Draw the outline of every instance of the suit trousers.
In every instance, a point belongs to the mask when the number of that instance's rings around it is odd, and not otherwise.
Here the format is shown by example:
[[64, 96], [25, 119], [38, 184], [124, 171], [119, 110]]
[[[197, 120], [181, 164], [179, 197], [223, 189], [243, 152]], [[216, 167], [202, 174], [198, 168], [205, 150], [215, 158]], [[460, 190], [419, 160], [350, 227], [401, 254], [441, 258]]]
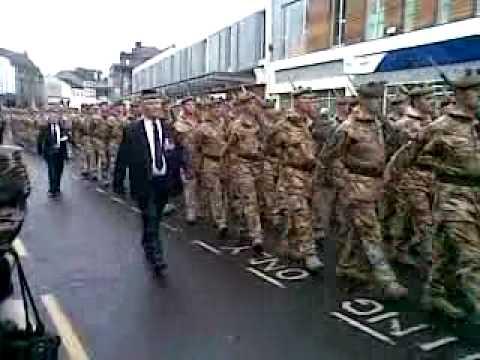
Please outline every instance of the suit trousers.
[[157, 266], [164, 263], [164, 249], [163, 242], [160, 236], [160, 221], [161, 221], [164, 208], [168, 201], [168, 195], [166, 181], [163, 177], [159, 178], [154, 178], [150, 181], [148, 191], [138, 197], [138, 203], [142, 213], [143, 228], [142, 245], [148, 262], [153, 266]]
[[61, 178], [63, 173], [64, 165], [64, 158], [61, 153], [55, 154], [48, 155], [46, 158], [48, 170], [49, 187], [49, 191], [54, 193], [60, 191]]

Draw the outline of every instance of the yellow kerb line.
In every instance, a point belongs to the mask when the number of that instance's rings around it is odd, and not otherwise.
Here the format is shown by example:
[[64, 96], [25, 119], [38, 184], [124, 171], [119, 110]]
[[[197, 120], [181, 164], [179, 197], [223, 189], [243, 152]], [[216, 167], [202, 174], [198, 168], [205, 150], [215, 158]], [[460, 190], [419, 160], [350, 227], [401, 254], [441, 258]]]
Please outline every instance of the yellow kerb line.
[[88, 360], [90, 359], [86, 352], [86, 351], [72, 325], [70, 321], [63, 311], [55, 296], [48, 294], [40, 297], [48, 313], [62, 340], [62, 344], [65, 348], [70, 360]]

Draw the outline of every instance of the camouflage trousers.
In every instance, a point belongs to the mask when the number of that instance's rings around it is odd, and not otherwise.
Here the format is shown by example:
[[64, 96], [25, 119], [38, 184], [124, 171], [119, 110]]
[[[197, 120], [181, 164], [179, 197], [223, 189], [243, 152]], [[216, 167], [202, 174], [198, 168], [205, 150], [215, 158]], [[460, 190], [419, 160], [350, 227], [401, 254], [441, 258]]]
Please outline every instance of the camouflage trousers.
[[233, 178], [232, 174], [234, 174], [234, 167], [229, 166], [227, 171], [230, 176], [229, 177], [226, 183], [227, 200], [227, 206], [229, 218], [230, 222], [236, 225], [237, 234], [240, 238], [244, 238], [248, 236], [248, 232], [245, 220], [242, 202], [241, 198], [241, 194], [238, 186], [238, 182]]
[[95, 138], [94, 142], [94, 146], [96, 155], [96, 170], [95, 168], [96, 175], [99, 181], [104, 181], [104, 182], [108, 181], [109, 160], [108, 151], [108, 145], [101, 140]]
[[[387, 224], [391, 237], [393, 251], [400, 257], [408, 255], [412, 250], [416, 250], [421, 257], [422, 262], [427, 266], [431, 266], [432, 248], [432, 227], [433, 223], [431, 199], [432, 174], [428, 172], [422, 172], [416, 169], [409, 169], [402, 175], [397, 184], [392, 204], [393, 208], [393, 212], [388, 220]], [[409, 224], [413, 230], [413, 237], [408, 232]]]
[[255, 243], [263, 243], [263, 234], [259, 209], [259, 194], [263, 192], [262, 182], [263, 161], [252, 161], [239, 158], [232, 167], [233, 173], [232, 175], [236, 184], [234, 185], [240, 197], [240, 202], [243, 208], [243, 217], [244, 215], [249, 238]]
[[198, 183], [198, 179], [194, 175], [191, 179], [187, 179], [184, 175], [182, 179], [184, 186], [184, 199], [186, 214], [186, 220], [190, 222], [196, 221], [198, 212], [198, 206], [197, 195], [199, 191]]
[[439, 182], [435, 185], [433, 210], [434, 220], [433, 265], [429, 274], [431, 295], [449, 298], [454, 301], [459, 299], [459, 293], [467, 306], [467, 310], [480, 315], [480, 188], [461, 186]]
[[278, 225], [280, 221], [280, 211], [278, 206], [277, 183], [279, 175], [279, 164], [278, 159], [271, 159], [271, 158], [264, 161], [263, 177], [263, 181], [262, 181], [264, 189], [263, 195], [265, 210], [265, 214], [269, 222], [273, 225]]
[[298, 259], [302, 259], [311, 255], [316, 255], [316, 246], [312, 232], [312, 209], [311, 204], [312, 180], [312, 176], [311, 172], [297, 169], [290, 167], [285, 168], [287, 195], [287, 204], [288, 208], [287, 215], [287, 220], [288, 228], [287, 232], [288, 250], [289, 256]]
[[107, 152], [108, 160], [108, 170], [106, 175], [108, 183], [109, 182], [111, 182], [113, 178], [115, 169], [118, 152], [120, 146], [117, 142], [113, 144], [109, 144], [108, 147], [108, 154]]
[[82, 172], [88, 175], [92, 175], [94, 172], [96, 168], [96, 158], [94, 146], [91, 140], [84, 140], [82, 144], [81, 160], [82, 168]]
[[221, 180], [223, 167], [220, 161], [205, 157], [203, 161], [203, 178], [205, 179], [205, 183], [207, 187], [208, 201], [209, 208], [214, 222], [217, 228], [223, 228], [227, 226], [227, 218], [224, 187]]
[[[374, 280], [381, 286], [396, 282], [397, 278], [385, 255], [381, 231], [381, 227], [377, 215], [376, 202], [366, 202], [364, 203], [352, 203], [347, 206], [346, 211], [347, 217], [352, 226], [352, 236], [347, 237], [343, 249], [340, 253], [340, 257], [344, 266], [347, 264], [347, 255], [348, 253], [355, 258], [350, 264], [358, 268], [349, 270], [358, 271], [358, 278], [365, 276], [365, 280], [369, 279], [369, 273], [373, 273]], [[353, 272], [349, 271], [350, 275]]]

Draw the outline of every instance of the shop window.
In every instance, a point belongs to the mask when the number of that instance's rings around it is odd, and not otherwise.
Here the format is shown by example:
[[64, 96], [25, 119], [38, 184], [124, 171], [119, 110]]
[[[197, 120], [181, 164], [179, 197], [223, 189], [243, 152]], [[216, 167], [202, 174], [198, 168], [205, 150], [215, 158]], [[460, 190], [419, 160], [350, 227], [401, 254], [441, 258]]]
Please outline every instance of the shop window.
[[367, 41], [368, 40], [375, 39], [383, 37], [384, 31], [384, 0], [367, 0], [367, 20], [365, 37]]
[[328, 48], [331, 46], [332, 15], [331, 8], [332, 2], [329, 0], [309, 0], [307, 11], [307, 51], [313, 51]]
[[409, 31], [423, 28], [431, 26], [435, 23], [436, 14], [437, 10], [437, 0], [405, 0], [405, 31]]
[[385, 26], [384, 33], [387, 35], [394, 35], [401, 32], [403, 29], [403, 18], [404, 4], [404, 0], [384, 0], [384, 18]]
[[302, 48], [302, 42], [304, 33], [305, 11], [305, 4], [303, 0], [297, 0], [287, 4], [282, 7], [283, 25], [284, 49], [284, 57], [291, 57], [303, 53]]
[[345, 33], [343, 39], [343, 43], [350, 44], [359, 42], [363, 40], [363, 35], [365, 31], [366, 13], [366, 0], [345, 0], [345, 17], [346, 21], [345, 28]]
[[475, 0], [439, 0], [439, 23], [445, 23], [471, 17], [474, 15], [475, 7]]

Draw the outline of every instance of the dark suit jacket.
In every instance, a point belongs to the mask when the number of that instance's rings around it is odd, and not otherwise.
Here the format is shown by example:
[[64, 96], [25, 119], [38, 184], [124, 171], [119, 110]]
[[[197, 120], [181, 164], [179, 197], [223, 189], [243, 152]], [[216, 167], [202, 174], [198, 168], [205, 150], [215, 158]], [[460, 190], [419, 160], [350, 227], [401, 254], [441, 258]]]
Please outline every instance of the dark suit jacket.
[[[58, 156], [64, 160], [67, 158], [67, 141], [60, 141], [60, 149], [55, 148], [56, 140], [52, 134], [51, 127], [50, 123], [40, 129], [37, 142], [38, 150], [39, 154], [44, 156], [47, 159], [52, 156]], [[62, 124], [59, 124], [60, 130], [60, 138], [64, 137], [68, 137], [68, 131], [64, 128]]]
[[[152, 158], [146, 132], [144, 126], [143, 119], [130, 123], [124, 131], [123, 139], [118, 151], [114, 177], [114, 188], [117, 192], [122, 191], [125, 177], [126, 169], [129, 169], [130, 186], [132, 196], [137, 200], [144, 198], [149, 196], [150, 186], [150, 182], [152, 178]], [[167, 174], [163, 177], [165, 181], [160, 181], [159, 184], [163, 184], [166, 189], [160, 189], [172, 195], [178, 195], [176, 187], [180, 179], [180, 168], [183, 167], [182, 157], [178, 152], [180, 148], [168, 149], [165, 148], [166, 140], [173, 144], [173, 140], [170, 130], [165, 121], [161, 120], [162, 126], [164, 153], [167, 165]]]

